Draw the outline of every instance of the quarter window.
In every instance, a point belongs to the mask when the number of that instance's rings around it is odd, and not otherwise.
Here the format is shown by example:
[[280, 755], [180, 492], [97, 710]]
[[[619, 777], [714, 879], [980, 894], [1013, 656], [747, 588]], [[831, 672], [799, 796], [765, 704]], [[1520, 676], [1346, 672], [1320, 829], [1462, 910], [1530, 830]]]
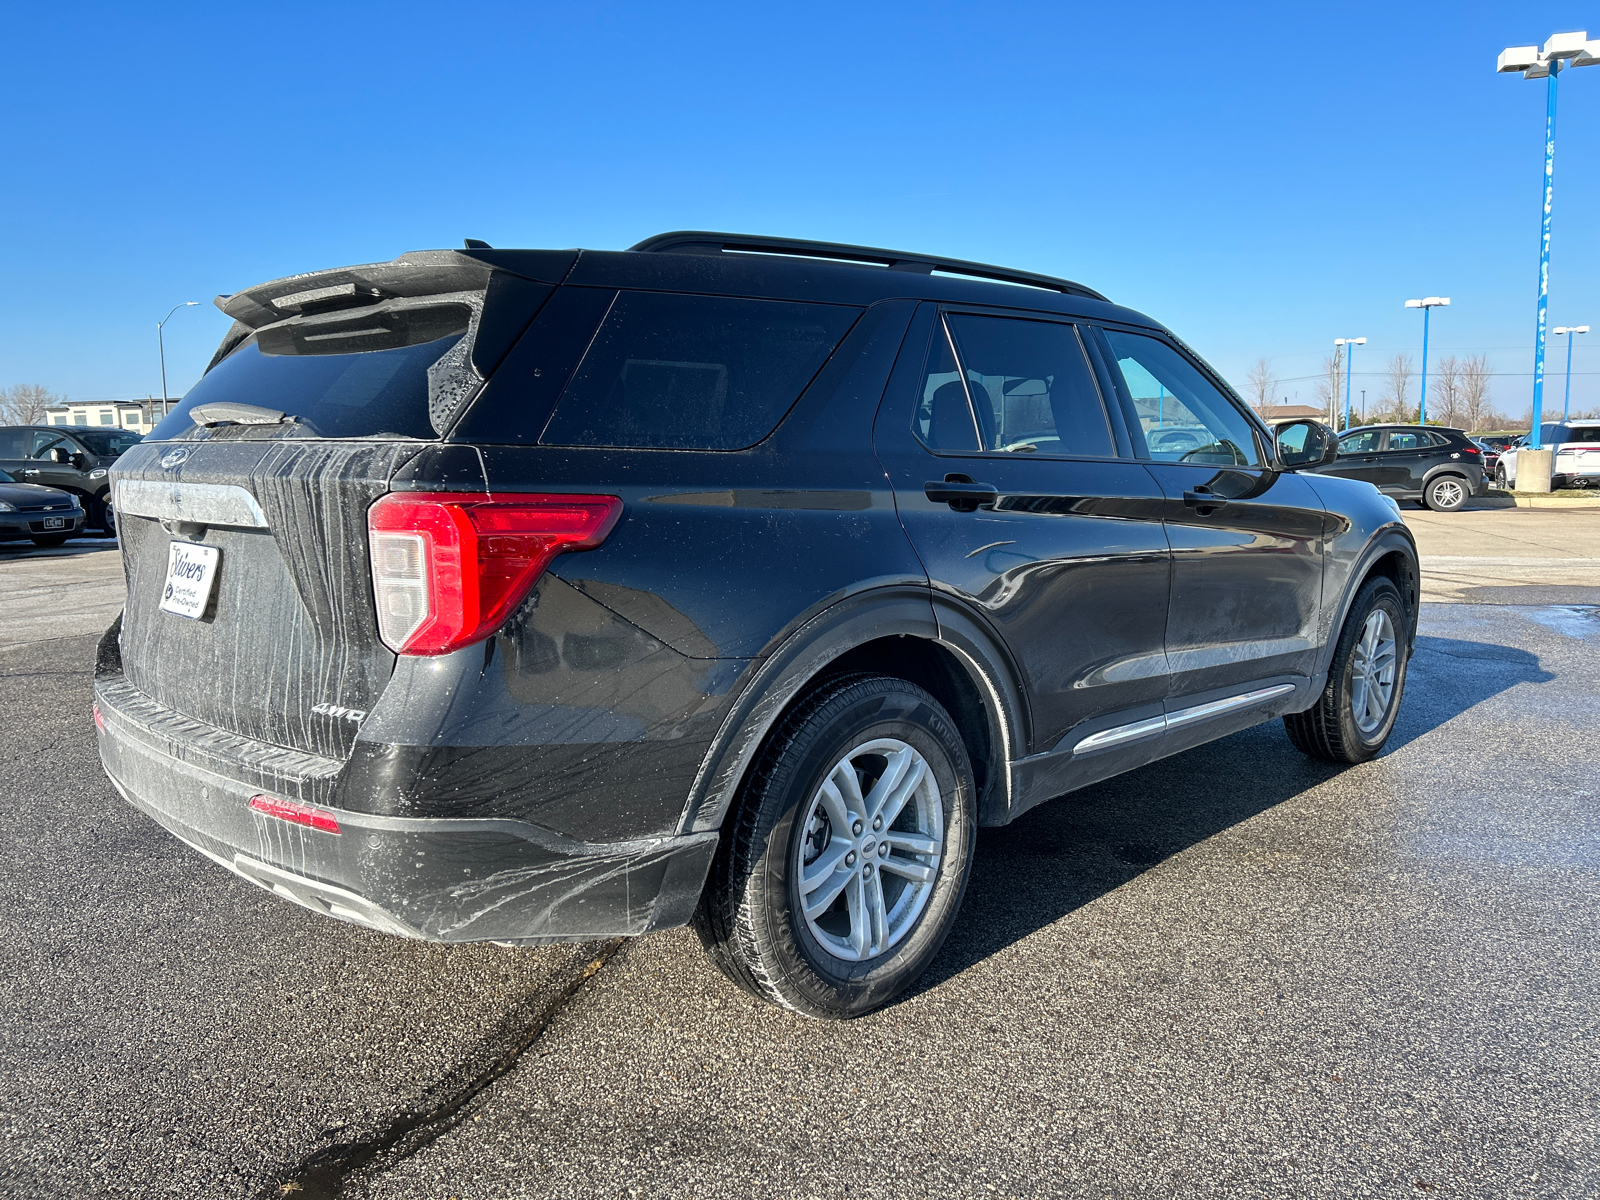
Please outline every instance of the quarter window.
[[1428, 435], [1415, 432], [1405, 432], [1391, 431], [1388, 438], [1387, 449], [1391, 451], [1407, 451], [1419, 449], [1429, 444]]
[[862, 310], [854, 307], [703, 296], [624, 292], [617, 297], [539, 439], [545, 445], [716, 450], [742, 449], [760, 442], [775, 428], [831, 354]]
[[1157, 338], [1114, 330], [1104, 331], [1137, 419], [1137, 431], [1150, 459], [1211, 465], [1257, 466], [1261, 463], [1251, 423], [1218, 388], [1171, 346]]

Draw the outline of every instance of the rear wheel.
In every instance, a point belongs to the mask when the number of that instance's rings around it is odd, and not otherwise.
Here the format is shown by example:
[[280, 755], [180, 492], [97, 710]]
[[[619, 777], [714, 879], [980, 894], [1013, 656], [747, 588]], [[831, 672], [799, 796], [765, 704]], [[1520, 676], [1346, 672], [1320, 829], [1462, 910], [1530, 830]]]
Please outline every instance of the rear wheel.
[[1496, 489], [1501, 490], [1507, 490], [1507, 477], [1503, 466], [1497, 466], [1494, 481]]
[[1434, 511], [1444, 512], [1458, 510], [1466, 501], [1470, 494], [1468, 483], [1464, 478], [1456, 475], [1440, 475], [1428, 483], [1424, 491], [1424, 499], [1426, 506]]
[[737, 984], [763, 999], [810, 1016], [835, 1019], [859, 1016], [889, 1002], [924, 971], [953, 925], [969, 875], [975, 837], [974, 781], [968, 757], [952, 719], [932, 695], [908, 682], [881, 676], [853, 676], [828, 683], [799, 705], [770, 735], [743, 789], [693, 923], [713, 961]]
[[1390, 736], [1402, 698], [1408, 657], [1405, 632], [1407, 625], [1399, 591], [1388, 577], [1375, 577], [1362, 586], [1341, 632], [1325, 686], [1315, 705], [1305, 711], [1283, 717], [1291, 742], [1304, 753], [1330, 762], [1359, 763], [1375, 757]]

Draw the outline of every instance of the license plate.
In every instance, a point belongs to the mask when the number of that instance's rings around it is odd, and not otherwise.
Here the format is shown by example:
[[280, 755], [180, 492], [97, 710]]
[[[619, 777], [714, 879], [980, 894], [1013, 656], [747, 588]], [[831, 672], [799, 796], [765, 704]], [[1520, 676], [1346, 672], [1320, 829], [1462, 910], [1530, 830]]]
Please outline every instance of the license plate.
[[201, 618], [209, 605], [215, 586], [220, 550], [215, 547], [174, 540], [169, 545], [169, 560], [160, 609], [191, 619]]
[[67, 523], [65, 518], [59, 517], [45, 517], [42, 522], [44, 529], [58, 529], [65, 528]]

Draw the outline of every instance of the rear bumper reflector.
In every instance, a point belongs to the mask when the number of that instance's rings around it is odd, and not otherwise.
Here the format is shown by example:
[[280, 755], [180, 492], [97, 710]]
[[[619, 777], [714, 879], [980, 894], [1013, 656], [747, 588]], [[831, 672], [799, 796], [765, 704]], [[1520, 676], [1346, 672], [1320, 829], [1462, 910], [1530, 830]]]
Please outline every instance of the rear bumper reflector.
[[341, 833], [339, 825], [332, 812], [311, 806], [258, 793], [250, 799], [249, 808], [262, 814], [336, 835]]

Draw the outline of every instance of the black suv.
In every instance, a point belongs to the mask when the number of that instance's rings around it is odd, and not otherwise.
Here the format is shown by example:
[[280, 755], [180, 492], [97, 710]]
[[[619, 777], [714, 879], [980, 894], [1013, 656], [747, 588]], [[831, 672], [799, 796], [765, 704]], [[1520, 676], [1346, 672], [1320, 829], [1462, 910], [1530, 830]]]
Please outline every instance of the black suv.
[[979, 825], [1002, 825], [1051, 797], [1281, 715], [1302, 752], [1353, 763], [1379, 751], [1396, 719], [1417, 616], [1417, 551], [1392, 502], [1367, 485], [1297, 471], [1332, 457], [1331, 433], [1309, 421], [1270, 434], [1228, 387], [1163, 327], [1072, 282], [1000, 268], [874, 249], [715, 234], [668, 234], [621, 252], [496, 250], [480, 245], [274, 281], [218, 300], [235, 321], [203, 379], [114, 473], [129, 599], [98, 651], [95, 704], [103, 765], [122, 794], [194, 847], [254, 883], [320, 912], [408, 937], [525, 944], [647, 932], [692, 921], [718, 966], [752, 993], [813, 1016], [852, 1016], [887, 1002], [922, 971], [956, 919]]
[[0, 427], [0, 469], [8, 472], [18, 482], [44, 485], [75, 495], [88, 514], [88, 523], [112, 534], [116, 532], [114, 508], [110, 501], [109, 469], [124, 452], [142, 440], [138, 434], [112, 428], [28, 425]]
[[1394, 498], [1412, 500], [1437, 512], [1456, 511], [1471, 497], [1487, 490], [1482, 447], [1464, 431], [1432, 426], [1374, 425], [1354, 428], [1339, 436], [1337, 459], [1314, 469], [1326, 474], [1367, 481]]

